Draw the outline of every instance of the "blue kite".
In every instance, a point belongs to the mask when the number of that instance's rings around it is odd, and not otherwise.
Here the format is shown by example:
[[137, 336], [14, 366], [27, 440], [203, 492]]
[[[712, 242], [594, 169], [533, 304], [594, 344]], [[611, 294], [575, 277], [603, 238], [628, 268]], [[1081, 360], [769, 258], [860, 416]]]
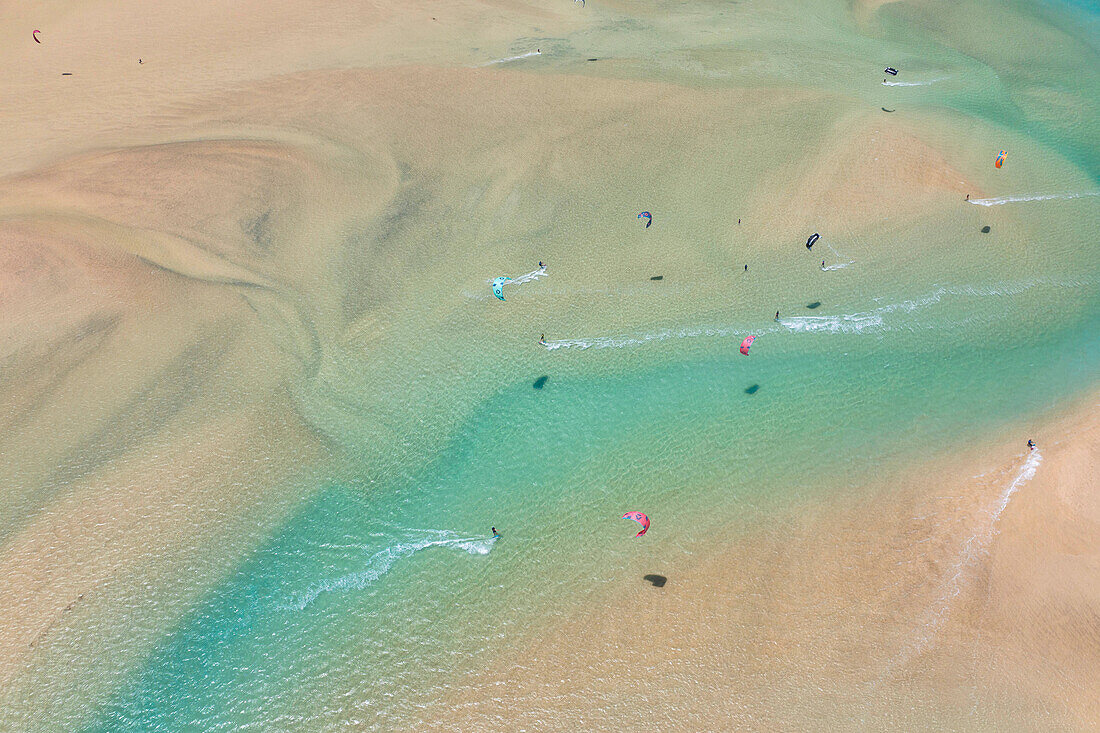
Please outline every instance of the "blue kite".
[[646, 228], [649, 228], [652, 223], [652, 217], [651, 213], [647, 211], [644, 211], [638, 214], [638, 219], [646, 218]]
[[496, 277], [492, 282], [492, 288], [495, 296], [502, 301], [505, 300], [503, 293], [503, 285], [507, 282], [511, 281], [511, 278], [504, 276]]

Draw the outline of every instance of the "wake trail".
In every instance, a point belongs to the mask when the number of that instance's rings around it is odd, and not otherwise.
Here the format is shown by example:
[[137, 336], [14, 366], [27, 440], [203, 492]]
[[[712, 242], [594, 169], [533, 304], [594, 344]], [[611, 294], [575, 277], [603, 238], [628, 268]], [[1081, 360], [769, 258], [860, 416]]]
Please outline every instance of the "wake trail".
[[[854, 260], [849, 259], [846, 261], [824, 266], [820, 269], [824, 271], [834, 271], [846, 268], [855, 263]], [[825, 244], [832, 254], [839, 260], [845, 259], [827, 240]]]
[[1055, 200], [1064, 200], [1100, 196], [1100, 191], [1094, 191], [1092, 192], [1086, 192], [1055, 194], [1029, 194], [1013, 196], [1007, 196], [984, 199], [969, 199], [969, 203], [976, 205], [989, 207], [1002, 205], [1010, 203]]
[[[545, 267], [514, 278], [510, 278], [506, 284], [511, 285], [517, 285], [537, 280], [548, 275]], [[491, 284], [492, 280], [487, 281]]]
[[910, 82], [902, 81], [884, 81], [882, 85], [889, 86], [903, 87], [926, 86], [948, 79], [950, 77], [940, 77], [938, 78], [922, 81], [914, 81]]
[[535, 56], [541, 55], [541, 51], [539, 50], [534, 51], [514, 56], [491, 60], [479, 65], [481, 67], [485, 67], [493, 65], [516, 61]]
[[947, 297], [969, 298], [1006, 297], [1020, 294], [1037, 287], [1076, 288], [1091, 285], [1086, 281], [1050, 281], [1040, 280], [995, 283], [986, 285], [940, 286], [923, 296], [887, 303], [867, 310], [835, 315], [814, 315], [782, 317], [768, 325], [717, 325], [620, 335], [548, 340], [543, 345], [548, 351], [628, 348], [683, 339], [757, 336], [784, 332], [845, 334], [878, 333], [899, 330], [913, 330], [923, 326], [896, 318], [900, 314], [911, 314], [939, 303]]
[[970, 571], [987, 550], [996, 533], [998, 522], [1014, 495], [1035, 476], [1042, 461], [1040, 449], [1031, 450], [1013, 479], [981, 512], [985, 516], [964, 541], [955, 560], [945, 573], [939, 595], [928, 610], [913, 636], [888, 666], [885, 673], [907, 662], [927, 649], [938, 631], [949, 617], [953, 600], [962, 593], [970, 579]]
[[463, 551], [472, 555], [489, 555], [496, 538], [474, 537], [461, 537], [451, 530], [409, 529], [405, 539], [373, 553], [369, 558], [364, 569], [315, 583], [308, 590], [294, 595], [284, 607], [289, 610], [303, 610], [312, 604], [321, 594], [365, 589], [389, 572], [397, 561], [407, 558], [421, 551], [435, 547], [444, 547]]

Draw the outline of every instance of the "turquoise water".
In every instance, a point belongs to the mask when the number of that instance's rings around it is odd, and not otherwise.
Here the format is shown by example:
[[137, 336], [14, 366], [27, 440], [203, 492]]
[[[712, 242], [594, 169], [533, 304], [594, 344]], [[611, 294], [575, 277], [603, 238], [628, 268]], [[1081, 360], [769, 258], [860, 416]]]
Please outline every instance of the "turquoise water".
[[[530, 622], [562, 604], [570, 608], [616, 575], [658, 567], [692, 552], [698, 537], [721, 537], [769, 506], [866, 475], [885, 463], [935, 452], [1006, 421], [1062, 403], [1095, 381], [1100, 348], [1100, 303], [1094, 285], [1033, 287], [940, 296], [928, 305], [880, 306], [882, 325], [857, 322], [850, 332], [777, 330], [760, 338], [747, 359], [736, 352], [738, 338], [717, 338], [690, 354], [664, 341], [633, 347], [672, 351], [660, 366], [575, 376], [577, 358], [601, 358], [632, 347], [550, 354], [543, 388], [534, 389], [534, 377], [504, 387], [474, 410], [436, 460], [403, 481], [326, 486], [191, 615], [101, 714], [97, 729], [183, 730], [276, 721], [274, 727], [322, 728], [356, 720], [386, 728], [417, 719], [418, 706], [434, 702], [454, 678]], [[1041, 333], [1016, 322], [1043, 303], [1085, 297], [1079, 316]], [[627, 542], [634, 531], [616, 517], [635, 507], [645, 509], [655, 522], [645, 544]], [[486, 538], [489, 523], [505, 534], [497, 543]], [[789, 316], [794, 324], [824, 307]]]
[[[881, 221], [857, 235], [826, 233], [810, 255], [797, 243], [741, 274], [710, 239], [686, 245], [714, 249], [715, 269], [688, 278], [674, 250], [645, 263], [667, 279], [626, 283], [557, 267], [567, 253], [586, 265], [608, 250], [631, 256], [603, 217], [564, 216], [559, 227], [591, 236], [560, 245], [547, 279], [506, 288], [507, 304], [492, 300], [487, 284], [431, 278], [431, 308], [448, 309], [450, 333], [424, 345], [405, 335], [377, 355], [329, 350], [321, 379], [297, 393], [303, 411], [349, 455], [340, 476], [302, 486], [298, 509], [195, 607], [84, 721], [87, 730], [398, 729], [422, 722], [464, 675], [556, 615], [577, 613], [610, 582], [684, 562], [745, 530], [770, 510], [802, 501], [828, 502], [832, 492], [871, 486], [882, 467], [913, 465], [1075, 399], [1096, 384], [1100, 350], [1100, 262], [1093, 239], [1100, 230], [1100, 197], [937, 207], [922, 223]], [[551, 43], [531, 74], [558, 72], [552, 54], [636, 57], [633, 63], [599, 72], [706, 88], [746, 83], [843, 95], [844, 105], [899, 105], [946, 121], [936, 132], [995, 128], [1016, 142], [1011, 168], [998, 180], [982, 152], [990, 197], [1094, 192], [1100, 158], [1095, 39], [1080, 31], [1059, 6], [964, 4], [937, 21], [915, 6], [888, 6], [861, 32], [842, 3], [816, 3], [798, 16], [760, 4], [697, 3], [666, 10], [642, 5], [636, 20], [605, 10], [593, 27]], [[1049, 19], [1076, 43], [1023, 51], [966, 37], [988, 23], [997, 34], [998, 8]], [[888, 62], [927, 86], [882, 88], [877, 75]], [[654, 527], [643, 541], [619, 515], [635, 508], [649, 513]], [[734, 49], [717, 37], [723, 23], [746, 24]], [[46, 726], [66, 727], [63, 713], [35, 712]], [[374, 376], [393, 387], [381, 396], [362, 384]], [[747, 358], [736, 347], [749, 333], [759, 336]], [[542, 327], [551, 349], [536, 348], [531, 330]], [[509, 274], [525, 273], [527, 264], [507, 264]], [[688, 181], [685, 198], [706, 185]], [[839, 269], [821, 272], [821, 258]]]

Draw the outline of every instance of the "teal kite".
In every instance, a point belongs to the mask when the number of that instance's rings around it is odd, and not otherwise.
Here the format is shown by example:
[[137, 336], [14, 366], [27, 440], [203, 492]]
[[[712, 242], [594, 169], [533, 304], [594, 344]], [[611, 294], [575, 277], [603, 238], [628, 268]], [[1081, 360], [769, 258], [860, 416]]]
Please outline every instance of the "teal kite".
[[505, 300], [503, 293], [503, 285], [507, 282], [511, 281], [511, 278], [504, 276], [496, 277], [492, 282], [492, 288], [495, 296], [502, 301]]

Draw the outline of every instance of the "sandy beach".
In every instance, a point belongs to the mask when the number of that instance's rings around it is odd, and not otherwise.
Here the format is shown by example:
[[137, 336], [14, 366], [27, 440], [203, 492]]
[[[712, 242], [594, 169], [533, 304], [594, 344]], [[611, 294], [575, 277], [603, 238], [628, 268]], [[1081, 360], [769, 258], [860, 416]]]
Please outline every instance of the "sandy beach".
[[1029, 454], [1019, 439], [937, 461], [931, 475], [891, 476], [883, 486], [853, 488], [841, 506], [802, 508], [733, 544], [705, 549], [683, 564], [652, 569], [667, 582], [659, 588], [643, 577], [621, 578], [574, 618], [558, 618], [524, 636], [514, 649], [498, 650], [499, 661], [457, 684], [433, 727], [443, 730], [574, 730], [582, 726], [611, 730], [639, 723], [664, 730], [742, 729], [829, 730], [840, 728], [970, 730], [1041, 729], [1090, 730], [1100, 721], [1100, 686], [1093, 672], [1100, 659], [1100, 569], [1098, 469], [1100, 419], [1094, 394], [1059, 418], [1027, 426], [1022, 434], [1040, 436], [1038, 452]]

